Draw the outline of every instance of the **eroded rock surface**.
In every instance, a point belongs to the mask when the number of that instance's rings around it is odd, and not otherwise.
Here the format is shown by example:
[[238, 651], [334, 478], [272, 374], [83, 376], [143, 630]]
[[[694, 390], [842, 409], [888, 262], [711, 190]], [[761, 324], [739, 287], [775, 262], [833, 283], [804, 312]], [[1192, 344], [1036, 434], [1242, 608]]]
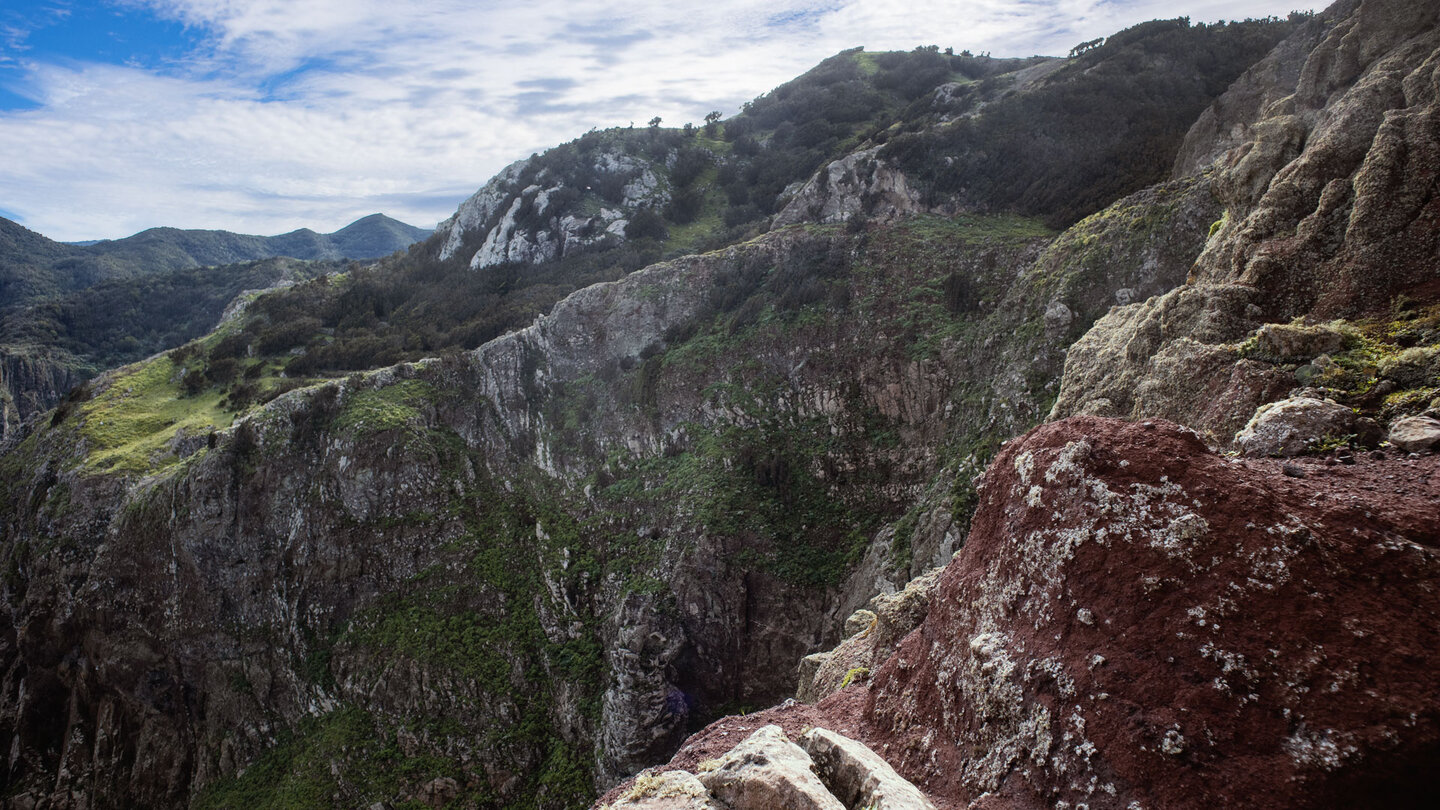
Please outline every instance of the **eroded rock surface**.
[[1246, 426], [1235, 436], [1235, 444], [1247, 456], [1296, 456], [1315, 448], [1324, 441], [1341, 439], [1355, 431], [1356, 416], [1353, 411], [1332, 401], [1303, 396], [1298, 396], [1261, 406]]
[[1417, 416], [1399, 420], [1392, 426], [1387, 438], [1390, 443], [1399, 449], [1408, 452], [1432, 451], [1440, 448], [1440, 419], [1429, 416]]
[[698, 778], [722, 803], [733, 810], [772, 810], [779, 807], [788, 810], [845, 810], [845, 805], [829, 792], [816, 774], [810, 755], [802, 748], [789, 740], [779, 726], [770, 725], [759, 729], [721, 758], [712, 768], [701, 773]]
[[1075, 418], [1045, 426], [1006, 447], [988, 471], [969, 541], [945, 572], [924, 623], [876, 673], [866, 714], [870, 746], [890, 751], [900, 771], [931, 793], [989, 808], [1086, 804], [1095, 807], [1259, 807], [1416, 806], [1429, 792], [1428, 768], [1440, 746], [1439, 630], [1423, 618], [1440, 612], [1440, 596], [1429, 586], [1440, 573], [1440, 465], [1434, 458], [1336, 467], [1310, 461], [1301, 479], [1279, 474], [1279, 462], [1230, 460], [1209, 451], [1195, 434], [1168, 423]]
[[848, 808], [872, 808], [876, 810], [934, 810], [934, 805], [912, 784], [898, 775], [887, 762], [863, 744], [824, 728], [814, 728], [802, 735], [799, 744], [809, 753], [822, 780], [830, 790]]
[[[1177, 176], [1208, 170], [1225, 208], [1191, 273], [1188, 285], [1147, 301], [1120, 307], [1102, 319], [1072, 349], [1051, 419], [1077, 414], [1170, 418], [1196, 428], [1217, 444], [1227, 444], [1256, 407], [1284, 396], [1302, 378], [1326, 369], [1294, 365], [1344, 347], [1347, 338], [1321, 323], [1388, 312], [1403, 300], [1436, 301], [1436, 180], [1440, 157], [1433, 122], [1440, 119], [1440, 96], [1435, 78], [1440, 49], [1436, 4], [1384, 0], [1344, 1], [1319, 14], [1232, 87], [1193, 128], [1177, 164]], [[1407, 382], [1420, 388], [1440, 382], [1422, 363], [1420, 376]], [[1299, 316], [1313, 320], [1309, 326], [1290, 324]]]

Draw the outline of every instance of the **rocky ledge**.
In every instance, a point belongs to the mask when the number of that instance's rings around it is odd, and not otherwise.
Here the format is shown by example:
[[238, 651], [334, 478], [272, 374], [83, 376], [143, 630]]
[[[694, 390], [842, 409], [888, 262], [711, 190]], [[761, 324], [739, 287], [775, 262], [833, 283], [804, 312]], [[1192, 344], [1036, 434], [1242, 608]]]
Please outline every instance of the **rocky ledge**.
[[796, 736], [808, 726], [824, 726], [864, 742], [941, 808], [1405, 807], [1422, 805], [1429, 793], [1428, 769], [1440, 759], [1440, 597], [1440, 456], [1388, 453], [1337, 458], [1259, 459], [1216, 454], [1193, 433], [1172, 423], [1079, 417], [1042, 426], [1006, 446], [986, 473], [969, 541], [938, 577], [923, 622], [879, 665], [869, 683], [858, 680], [814, 705], [794, 704], [718, 722], [687, 742], [669, 767], [689, 769], [734, 745], [746, 732], [775, 722]]

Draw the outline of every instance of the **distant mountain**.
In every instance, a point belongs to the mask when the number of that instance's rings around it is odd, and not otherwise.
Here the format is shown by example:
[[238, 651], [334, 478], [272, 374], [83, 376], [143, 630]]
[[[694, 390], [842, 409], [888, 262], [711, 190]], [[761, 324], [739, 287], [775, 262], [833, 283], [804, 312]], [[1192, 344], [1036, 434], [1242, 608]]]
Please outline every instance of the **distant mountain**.
[[281, 257], [306, 260], [373, 259], [399, 251], [430, 234], [431, 230], [415, 227], [378, 213], [358, 220], [331, 234], [321, 234], [306, 228], [271, 237], [238, 234], [226, 231], [153, 228], [123, 239], [71, 244], [58, 243], [7, 219], [0, 218], [0, 306], [13, 305], [89, 287], [101, 281], [127, 278], [144, 274]]
[[253, 236], [218, 230], [185, 230], [173, 228], [153, 228], [123, 239], [99, 241], [82, 249], [97, 255], [162, 263], [157, 269], [176, 269], [193, 266], [229, 264], [265, 258], [286, 257], [301, 259], [374, 259], [400, 250], [431, 234], [430, 230], [412, 226], [381, 214], [372, 214], [356, 221], [333, 233], [323, 234], [304, 228], [275, 236]]

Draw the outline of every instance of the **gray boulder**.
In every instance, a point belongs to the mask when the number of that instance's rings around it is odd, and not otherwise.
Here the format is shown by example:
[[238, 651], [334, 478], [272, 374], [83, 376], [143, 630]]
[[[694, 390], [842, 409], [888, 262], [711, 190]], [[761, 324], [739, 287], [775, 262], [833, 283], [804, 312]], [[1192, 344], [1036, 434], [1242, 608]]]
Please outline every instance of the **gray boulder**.
[[1352, 410], [1330, 400], [1304, 396], [1298, 396], [1260, 406], [1248, 423], [1235, 437], [1236, 446], [1247, 456], [1297, 456], [1312, 448], [1314, 444], [1327, 438], [1340, 438], [1355, 433], [1356, 415]]
[[778, 725], [770, 725], [761, 728], [720, 758], [715, 768], [700, 774], [699, 779], [712, 794], [732, 810], [845, 810], [845, 806], [828, 791], [813, 769], [811, 757], [804, 749], [789, 740]]
[[832, 793], [848, 807], [861, 807], [873, 810], [934, 810], [934, 806], [915, 785], [904, 779], [883, 759], [864, 744], [827, 729], [813, 728], [801, 736], [800, 745], [809, 753], [822, 780]]
[[1400, 419], [1393, 423], [1387, 437], [1388, 441], [1398, 449], [1408, 452], [1425, 452], [1440, 449], [1440, 419], [1428, 416], [1416, 416]]

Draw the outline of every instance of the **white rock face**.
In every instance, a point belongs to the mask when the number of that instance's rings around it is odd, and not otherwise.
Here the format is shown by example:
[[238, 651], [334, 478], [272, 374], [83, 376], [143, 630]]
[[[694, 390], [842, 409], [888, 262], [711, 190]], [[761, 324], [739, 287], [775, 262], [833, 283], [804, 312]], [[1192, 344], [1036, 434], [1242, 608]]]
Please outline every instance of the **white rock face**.
[[829, 792], [813, 770], [811, 757], [804, 749], [789, 740], [778, 725], [770, 725], [761, 728], [722, 757], [718, 767], [698, 777], [714, 796], [732, 810], [773, 810], [780, 807], [789, 810], [845, 810], [845, 805]]
[[447, 259], [460, 249], [465, 233], [480, 228], [507, 200], [512, 187], [530, 160], [526, 159], [511, 164], [501, 171], [461, 205], [455, 214], [437, 227], [437, 233], [446, 234], [446, 240], [440, 252], [441, 261]]
[[1246, 426], [1236, 435], [1235, 440], [1241, 451], [1247, 456], [1294, 456], [1305, 452], [1313, 442], [1327, 438], [1339, 438], [1355, 431], [1356, 416], [1350, 409], [1331, 401], [1302, 396], [1298, 396], [1261, 406]]
[[[439, 255], [443, 261], [457, 254], [467, 241], [482, 245], [470, 258], [469, 267], [476, 270], [511, 262], [536, 263], [557, 259], [571, 249], [593, 245], [605, 240], [624, 239], [624, 230], [629, 221], [626, 213], [640, 207], [662, 208], [671, 198], [664, 182], [647, 161], [622, 153], [604, 152], [597, 156], [593, 168], [596, 173], [624, 174], [631, 177], [622, 190], [622, 199], [619, 208], [602, 207], [590, 216], [572, 213], [550, 217], [534, 231], [519, 224], [526, 213], [544, 214], [552, 196], [563, 188], [563, 183], [541, 170], [536, 182], [520, 189], [519, 182], [530, 162], [528, 158], [506, 167], [460, 206], [456, 213], [436, 228], [445, 238]], [[487, 232], [479, 232], [500, 215]]]
[[822, 780], [847, 807], [862, 807], [877, 810], [935, 810], [933, 805], [916, 786], [903, 778], [885, 760], [864, 744], [824, 728], [813, 728], [800, 737], [800, 745], [809, 753]]
[[878, 159], [880, 146], [854, 153], [831, 163], [820, 171], [798, 192], [775, 218], [774, 227], [807, 222], [835, 223], [843, 222], [858, 213], [885, 219], [921, 212], [920, 193], [910, 187], [904, 174], [898, 169]]

